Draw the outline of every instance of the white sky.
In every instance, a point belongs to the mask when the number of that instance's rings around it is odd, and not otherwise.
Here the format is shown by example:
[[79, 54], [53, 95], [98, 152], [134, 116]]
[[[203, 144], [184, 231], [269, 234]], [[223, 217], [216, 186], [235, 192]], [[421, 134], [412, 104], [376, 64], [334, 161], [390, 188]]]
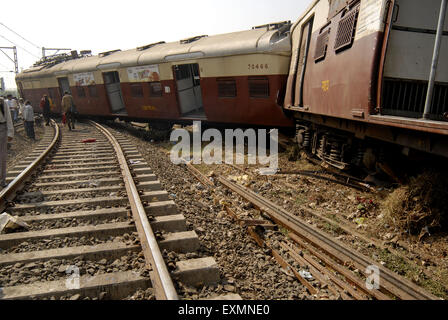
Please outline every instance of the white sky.
[[[287, 20], [294, 22], [313, 0], [139, 0], [78, 0], [74, 1], [48, 0], [32, 1], [28, 0], [2, 1], [0, 22], [34, 44], [30, 44], [0, 24], [0, 46], [13, 46], [12, 41], [18, 48], [19, 70], [28, 68], [42, 56], [41, 47], [54, 48], [69, 48], [79, 50], [92, 50], [93, 54], [116, 49], [128, 49], [160, 41], [168, 42], [203, 34], [211, 35], [249, 29], [257, 25]], [[15, 88], [14, 74], [2, 72], [14, 69], [14, 64], [0, 51], [0, 77], [5, 77], [6, 88]], [[12, 57], [12, 50], [3, 50], [7, 53]]]

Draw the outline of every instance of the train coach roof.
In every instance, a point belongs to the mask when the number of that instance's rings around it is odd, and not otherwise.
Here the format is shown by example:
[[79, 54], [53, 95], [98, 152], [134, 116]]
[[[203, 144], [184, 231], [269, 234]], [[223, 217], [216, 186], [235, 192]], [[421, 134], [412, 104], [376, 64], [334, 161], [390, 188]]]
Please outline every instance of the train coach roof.
[[159, 43], [147, 49], [143, 48], [112, 52], [98, 55], [71, 60], [48, 67], [35, 67], [28, 69], [17, 75], [17, 79], [22, 79], [85, 72], [94, 70], [161, 63], [171, 61], [176, 61], [200, 58], [226, 56], [233, 55], [270, 52], [290, 52], [291, 48], [289, 33], [290, 24], [287, 24], [287, 31], [269, 30], [269, 27], [263, 28], [256, 28], [251, 30], [218, 35], [198, 37], [198, 39], [193, 38], [186, 41], [180, 41], [168, 43]]

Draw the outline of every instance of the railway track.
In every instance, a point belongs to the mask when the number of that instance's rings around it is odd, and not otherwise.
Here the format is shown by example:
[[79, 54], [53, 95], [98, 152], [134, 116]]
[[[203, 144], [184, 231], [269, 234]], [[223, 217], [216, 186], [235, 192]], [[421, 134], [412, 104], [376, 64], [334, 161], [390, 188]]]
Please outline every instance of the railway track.
[[[176, 290], [180, 286], [202, 286], [220, 281], [219, 270], [213, 258], [193, 254], [201, 247], [196, 232], [187, 230], [185, 218], [178, 214], [176, 206], [134, 146], [119, 134], [114, 135], [105, 128], [95, 123], [79, 124], [76, 131], [62, 132], [53, 121], [54, 134], [49, 133], [32, 153], [10, 172], [11, 183], [0, 195], [0, 206], [7, 212], [28, 224], [30, 230], [0, 235], [0, 299], [127, 299], [141, 293], [139, 297], [172, 300], [181, 299]], [[196, 257], [178, 261], [170, 259], [170, 251]], [[231, 297], [210, 297], [239, 299], [235, 295]]]
[[[308, 290], [310, 294], [315, 294], [319, 291], [319, 287], [328, 290], [345, 300], [355, 299], [360, 300], [374, 299], [379, 300], [401, 299], [406, 300], [436, 300], [440, 299], [410, 281], [386, 268], [315, 227], [310, 225], [294, 214], [289, 212], [249, 189], [220, 176], [216, 176], [212, 178], [206, 177], [191, 165], [187, 163], [187, 167], [191, 172], [201, 183], [210, 188], [215, 189], [217, 181], [226, 188], [250, 203], [262, 213], [268, 220], [243, 220], [227, 204], [225, 209], [233, 219], [246, 226], [249, 233], [260, 246], [267, 248], [282, 267], [293, 272], [296, 277]], [[287, 239], [272, 242], [264, 236], [266, 229], [266, 224], [270, 229], [270, 220], [289, 231]], [[380, 280], [377, 287], [368, 288], [365, 279], [371, 275], [367, 273], [368, 268], [378, 268]], [[292, 261], [300, 266], [302, 270], [309, 270], [313, 280], [309, 281], [292, 267]]]
[[14, 124], [14, 128], [15, 132], [25, 131], [24, 130], [24, 128], [23, 121], [19, 121], [19, 122]]
[[336, 173], [331, 171], [323, 170], [314, 171], [312, 170], [288, 171], [280, 171], [276, 175], [296, 175], [309, 177], [330, 182], [338, 184], [349, 187], [355, 189], [359, 191], [367, 192], [376, 191], [371, 186], [363, 182], [359, 179], [355, 177], [345, 174]]

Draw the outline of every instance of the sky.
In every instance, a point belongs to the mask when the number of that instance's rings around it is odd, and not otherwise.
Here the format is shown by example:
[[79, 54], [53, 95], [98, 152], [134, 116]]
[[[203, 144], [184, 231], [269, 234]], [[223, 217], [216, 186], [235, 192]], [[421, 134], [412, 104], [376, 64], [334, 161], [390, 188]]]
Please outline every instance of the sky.
[[[288, 20], [295, 22], [313, 0], [159, 0], [88, 0], [64, 1], [42, 0], [38, 1], [20, 0], [8, 1], [0, 3], [0, 47], [18, 46], [19, 71], [33, 65], [42, 55], [42, 47], [51, 48], [68, 48], [76, 50], [92, 50], [93, 54], [116, 49], [125, 50], [160, 41], [170, 42], [199, 35], [212, 35], [250, 29], [254, 26]], [[0, 77], [5, 78], [6, 88], [15, 88], [14, 73], [6, 72], [14, 69], [14, 64], [0, 51]], [[12, 58], [12, 50], [2, 50]]]

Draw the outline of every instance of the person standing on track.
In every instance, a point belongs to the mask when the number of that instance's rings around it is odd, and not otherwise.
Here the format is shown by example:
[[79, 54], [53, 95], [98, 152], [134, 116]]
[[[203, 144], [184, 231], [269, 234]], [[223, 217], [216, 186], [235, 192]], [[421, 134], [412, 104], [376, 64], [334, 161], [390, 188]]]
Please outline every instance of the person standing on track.
[[18, 117], [18, 108], [17, 103], [13, 98], [11, 94], [8, 94], [7, 97], [7, 101], [6, 99], [5, 103], [8, 107], [10, 111], [13, 123], [14, 122], [16, 122]]
[[19, 116], [23, 119], [24, 108], [25, 106], [24, 101], [21, 97], [18, 101], [19, 107]]
[[7, 187], [6, 181], [7, 151], [7, 143], [13, 140], [14, 134], [14, 128], [12, 120], [10, 111], [3, 98], [0, 98], [0, 187]]
[[67, 123], [70, 131], [74, 129], [75, 129], [74, 124], [74, 115], [72, 111], [76, 107], [74, 106], [73, 97], [67, 92], [69, 91], [65, 91], [65, 93], [62, 99], [62, 109], [65, 114]]
[[45, 125], [48, 126], [49, 126], [50, 118], [50, 102], [47, 95], [45, 94], [44, 94], [40, 102], [40, 108], [42, 109], [44, 118], [45, 120]]
[[19, 116], [19, 108], [18, 101], [16, 97], [13, 97], [11, 100], [11, 105], [14, 111], [13, 114], [13, 119], [12, 119], [15, 124], [19, 119], [18, 114]]
[[30, 139], [35, 140], [34, 123], [34, 112], [32, 107], [30, 101], [26, 101], [24, 111], [24, 116], [23, 114], [24, 120], [24, 124], [27, 135]]

